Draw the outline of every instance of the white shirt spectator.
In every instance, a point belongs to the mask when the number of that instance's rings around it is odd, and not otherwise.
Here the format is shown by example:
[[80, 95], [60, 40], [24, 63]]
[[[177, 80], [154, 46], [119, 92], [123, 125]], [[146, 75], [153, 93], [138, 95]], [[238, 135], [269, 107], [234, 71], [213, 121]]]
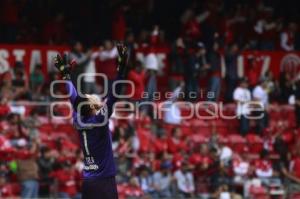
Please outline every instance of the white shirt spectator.
[[273, 173], [273, 170], [272, 165], [269, 161], [265, 160], [259, 160], [258, 162], [257, 160], [255, 171], [256, 176], [260, 178], [268, 178], [272, 177]]
[[118, 52], [116, 47], [114, 47], [110, 50], [104, 50], [99, 52], [99, 57], [100, 61], [104, 61], [110, 59], [114, 59], [118, 56]]
[[190, 172], [183, 173], [181, 170], [177, 170], [174, 174], [174, 176], [176, 180], [177, 184], [177, 188], [181, 191], [185, 193], [193, 193], [195, 191], [194, 178], [192, 173]]
[[229, 192], [222, 192], [220, 195], [219, 199], [231, 199], [231, 196]]
[[294, 50], [294, 46], [292, 42], [289, 42], [289, 36], [287, 32], [283, 32], [282, 34], [281, 32], [280, 39], [280, 44], [282, 49], [286, 51], [292, 51]]
[[220, 151], [220, 157], [219, 155], [220, 161], [225, 162], [229, 162], [227, 161], [231, 160], [233, 152], [232, 151], [229, 147], [225, 146], [223, 146]]
[[253, 98], [259, 101], [262, 107], [267, 108], [268, 104], [268, 94], [266, 90], [264, 89], [263, 88], [261, 85], [259, 85], [255, 87], [253, 91]]
[[84, 73], [85, 73], [84, 80], [85, 82], [94, 83], [96, 80], [95, 74], [96, 74], [95, 62], [93, 60], [89, 62], [86, 67]]
[[156, 56], [154, 53], [150, 53], [146, 56], [144, 66], [145, 64], [146, 69], [151, 70], [155, 70], [156, 72], [159, 68], [159, 64]]
[[240, 176], [244, 176], [247, 175], [249, 168], [249, 163], [245, 161], [240, 161], [238, 162], [234, 162], [233, 170], [235, 174], [236, 175]]
[[153, 191], [153, 186], [152, 188], [153, 183], [153, 179], [149, 176], [147, 177], [138, 177], [138, 181], [141, 188], [144, 192], [148, 193]]
[[10, 112], [13, 113], [18, 114], [22, 116], [24, 116], [26, 111], [26, 107], [25, 106], [11, 105], [10, 105], [9, 109], [10, 107]]
[[233, 160], [233, 165], [234, 177], [233, 179], [235, 183], [240, 184], [244, 184], [246, 179], [247, 179], [248, 175], [249, 168], [250, 166], [249, 162], [246, 161], [241, 159], [237, 159]]
[[154, 185], [157, 187], [159, 187], [160, 190], [165, 190], [170, 188], [171, 184], [172, 176], [170, 174], [164, 175], [160, 172], [155, 172], [153, 176]]
[[251, 114], [250, 113], [250, 111], [249, 104], [246, 103], [251, 101], [251, 94], [248, 88], [237, 87], [234, 91], [233, 95], [233, 99], [237, 101], [238, 102], [237, 107], [237, 111], [236, 111], [238, 116], [245, 115]]
[[173, 93], [172, 98], [171, 98], [165, 102], [164, 103], [164, 107], [166, 110], [164, 114], [164, 122], [168, 123], [169, 124], [180, 124], [182, 119], [181, 116], [181, 111], [177, 103], [176, 104], [176, 99], [177, 99], [181, 91], [182, 87], [177, 87]]

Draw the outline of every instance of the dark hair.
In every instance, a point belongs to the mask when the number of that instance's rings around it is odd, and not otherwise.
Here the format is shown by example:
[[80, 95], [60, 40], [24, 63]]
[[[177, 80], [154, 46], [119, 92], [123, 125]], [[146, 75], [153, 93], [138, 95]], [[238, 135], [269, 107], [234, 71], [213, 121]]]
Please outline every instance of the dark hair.
[[260, 158], [265, 159], [263, 158], [268, 158], [269, 154], [269, 152], [265, 149], [263, 149], [260, 153]]
[[[91, 111], [90, 105], [88, 103], [87, 105], [88, 99], [89, 98], [77, 97], [75, 100], [74, 106], [76, 109], [76, 111], [80, 114], [78, 115], [85, 116], [89, 116]], [[81, 103], [85, 103], [83, 104], [80, 106]]]
[[18, 114], [13, 113], [9, 113], [11, 114], [7, 115], [7, 121], [10, 121], [14, 119], [17, 115]]
[[171, 134], [172, 136], [176, 133], [179, 128], [178, 127], [174, 127], [173, 129], [172, 127]]

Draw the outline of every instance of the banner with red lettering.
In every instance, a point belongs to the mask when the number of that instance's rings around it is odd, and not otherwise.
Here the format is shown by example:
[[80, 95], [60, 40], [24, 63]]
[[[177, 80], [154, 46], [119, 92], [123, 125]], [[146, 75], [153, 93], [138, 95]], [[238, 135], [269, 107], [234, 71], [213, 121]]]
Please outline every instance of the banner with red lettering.
[[[68, 52], [71, 49], [67, 46], [59, 46], [37, 45], [20, 45], [0, 44], [0, 74], [7, 70], [9, 68], [14, 66], [17, 61], [21, 61], [24, 62], [26, 74], [29, 74], [37, 64], [41, 64], [43, 72], [46, 74], [53, 70], [53, 58], [58, 53]], [[294, 75], [298, 74], [300, 70], [300, 52], [267, 51], [246, 51], [241, 54], [243, 76], [244, 74], [244, 77], [252, 66], [258, 75], [264, 74], [267, 71], [272, 71], [274, 78], [279, 78], [281, 70]], [[157, 58], [159, 65], [163, 72], [163, 76], [168, 75], [170, 63], [168, 61], [168, 56], [171, 49], [167, 47], [155, 49], [155, 54]], [[145, 56], [145, 51], [137, 49], [136, 58], [142, 61]], [[251, 64], [249, 64], [250, 60], [252, 60]], [[101, 63], [98, 67], [101, 67]]]
[[273, 75], [277, 80], [282, 72], [286, 72], [294, 76], [298, 75], [300, 71], [300, 52], [295, 52], [273, 51], [246, 51], [242, 53], [243, 66], [244, 70], [244, 74], [245, 76], [252, 66], [257, 73], [257, 75], [261, 75], [268, 71], [272, 72]]
[[59, 53], [69, 52], [69, 47], [65, 46], [58, 46], [36, 45], [16, 45], [4, 44], [0, 44], [0, 74], [5, 71], [9, 68], [14, 67], [15, 63], [19, 61], [24, 63], [25, 71], [28, 76], [34, 69], [37, 64], [40, 64], [42, 68], [42, 71], [46, 74], [53, 70], [53, 58]]

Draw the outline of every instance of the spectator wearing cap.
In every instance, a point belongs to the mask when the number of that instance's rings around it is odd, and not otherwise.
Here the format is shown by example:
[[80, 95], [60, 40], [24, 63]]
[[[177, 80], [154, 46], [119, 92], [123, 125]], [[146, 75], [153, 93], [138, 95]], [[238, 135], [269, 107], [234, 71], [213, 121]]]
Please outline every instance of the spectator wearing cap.
[[239, 120], [239, 130], [241, 135], [245, 135], [248, 133], [249, 129], [249, 122], [248, 115], [250, 114], [249, 105], [248, 103], [251, 101], [251, 94], [248, 88], [248, 84], [247, 79], [244, 78], [240, 80], [239, 86], [235, 89], [233, 94], [233, 98], [237, 104], [237, 108], [236, 113]]
[[153, 176], [154, 187], [155, 191], [155, 195], [159, 198], [167, 198], [171, 197], [171, 193], [172, 177], [171, 171], [172, 167], [172, 163], [169, 161], [163, 161], [160, 166], [160, 170], [156, 171]]
[[257, 125], [256, 130], [257, 133], [262, 134], [263, 130], [267, 127], [268, 123], [268, 113], [267, 111], [269, 102], [268, 87], [268, 83], [267, 79], [263, 78], [262, 78], [259, 83], [254, 89], [252, 93], [253, 99], [254, 101], [258, 102], [258, 107], [260, 107], [260, 110], [255, 111], [253, 114], [258, 115], [256, 116], [261, 117], [256, 120]]
[[182, 166], [174, 173], [174, 177], [176, 181], [177, 189], [179, 196], [185, 198], [189, 198], [194, 196], [195, 189], [194, 178], [193, 174], [190, 169], [190, 165], [188, 163], [184, 162], [183, 162]]

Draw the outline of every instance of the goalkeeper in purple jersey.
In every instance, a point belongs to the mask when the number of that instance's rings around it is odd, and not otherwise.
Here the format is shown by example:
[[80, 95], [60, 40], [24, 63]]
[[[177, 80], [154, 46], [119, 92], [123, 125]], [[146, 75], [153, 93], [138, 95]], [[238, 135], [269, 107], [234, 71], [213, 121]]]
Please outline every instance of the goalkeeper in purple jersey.
[[[113, 155], [112, 146], [112, 137], [108, 125], [108, 120], [113, 112], [113, 107], [117, 99], [113, 94], [111, 90], [108, 91], [106, 102], [102, 102], [96, 98], [90, 95], [79, 96], [71, 80], [71, 68], [67, 61], [66, 54], [63, 59], [58, 54], [55, 59], [55, 67], [61, 72], [63, 79], [67, 81], [67, 90], [70, 96], [70, 100], [73, 107], [73, 120], [75, 128], [78, 130], [81, 146], [84, 156], [84, 169], [83, 174], [82, 197], [84, 199], [116, 199], [118, 197], [115, 179], [116, 172]], [[117, 63], [118, 71], [117, 80], [125, 79], [128, 71], [127, 62], [127, 58], [128, 56], [126, 47], [122, 44], [117, 45], [119, 55]], [[120, 95], [121, 88], [121, 84], [116, 84], [115, 89], [115, 93]]]

